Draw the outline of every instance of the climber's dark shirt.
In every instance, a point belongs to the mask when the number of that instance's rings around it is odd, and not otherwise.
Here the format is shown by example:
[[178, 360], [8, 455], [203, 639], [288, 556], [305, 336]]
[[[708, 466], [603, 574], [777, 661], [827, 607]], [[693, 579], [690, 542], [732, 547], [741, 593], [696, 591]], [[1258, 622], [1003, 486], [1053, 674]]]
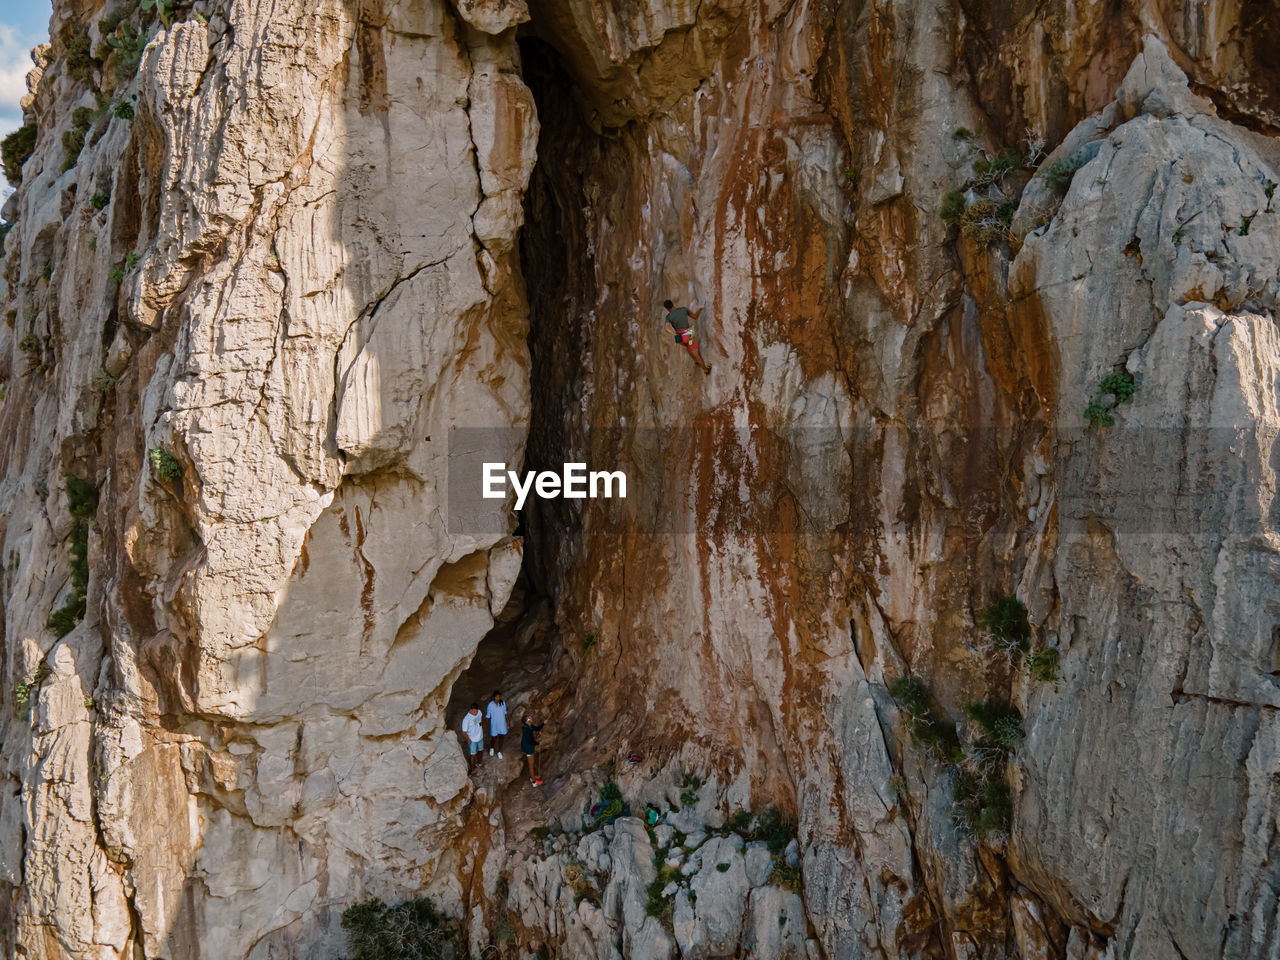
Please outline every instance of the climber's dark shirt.
[[666, 316], [666, 320], [676, 332], [680, 332], [689, 329], [691, 325], [691, 318], [688, 309], [684, 307], [678, 307], [669, 312]]
[[525, 723], [522, 727], [522, 736], [521, 743], [522, 751], [527, 755], [532, 755], [535, 751], [537, 742], [536, 737], [536, 733], [542, 729], [544, 724], [533, 725]]

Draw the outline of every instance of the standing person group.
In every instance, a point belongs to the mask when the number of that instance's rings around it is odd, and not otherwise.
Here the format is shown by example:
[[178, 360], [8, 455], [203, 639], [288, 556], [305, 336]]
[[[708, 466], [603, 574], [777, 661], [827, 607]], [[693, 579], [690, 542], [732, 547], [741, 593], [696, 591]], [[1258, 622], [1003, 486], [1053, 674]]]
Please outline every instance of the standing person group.
[[482, 714], [478, 703], [472, 702], [460, 725], [467, 745], [468, 774], [472, 772], [479, 766], [483, 756], [484, 742], [484, 721], [488, 720], [490, 740], [489, 755], [502, 759], [505, 736], [508, 732], [507, 721], [508, 708], [500, 690], [495, 692]]
[[[484, 749], [484, 720], [488, 721], [490, 738], [489, 755], [502, 759], [505, 737], [508, 732], [508, 706], [500, 691], [495, 691], [482, 714], [480, 704], [472, 702], [461, 723], [461, 728], [467, 747], [468, 774], [474, 773], [482, 761]], [[537, 771], [536, 756], [539, 735], [545, 724], [535, 723], [532, 716], [526, 715], [523, 721], [521, 735], [521, 750], [525, 759], [530, 782], [534, 786], [542, 786], [544, 781]]]

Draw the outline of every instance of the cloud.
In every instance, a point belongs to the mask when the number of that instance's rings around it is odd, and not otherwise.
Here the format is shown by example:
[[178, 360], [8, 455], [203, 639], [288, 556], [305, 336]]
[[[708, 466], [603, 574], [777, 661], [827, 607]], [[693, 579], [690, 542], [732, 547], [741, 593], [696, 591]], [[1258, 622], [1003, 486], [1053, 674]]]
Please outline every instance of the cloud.
[[12, 25], [0, 21], [0, 131], [8, 132], [21, 124], [20, 102], [27, 92], [25, 77], [32, 67], [29, 51], [38, 41], [20, 31]]

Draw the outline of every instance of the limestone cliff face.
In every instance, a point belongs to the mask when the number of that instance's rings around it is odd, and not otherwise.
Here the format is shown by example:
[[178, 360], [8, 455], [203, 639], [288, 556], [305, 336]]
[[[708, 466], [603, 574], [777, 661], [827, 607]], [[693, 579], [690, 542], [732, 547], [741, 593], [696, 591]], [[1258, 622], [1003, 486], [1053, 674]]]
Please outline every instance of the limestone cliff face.
[[[1267, 1], [975, 4], [964, 1], [621, 5], [585, 0], [284, 3], [211, 2], [156, 9], [58, 2], [50, 51], [28, 113], [39, 134], [6, 217], [7, 326], [0, 328], [4, 701], [0, 837], [1, 913], [15, 957], [341, 957], [340, 912], [359, 899], [431, 896], [463, 920], [473, 952], [591, 956], [1267, 958], [1278, 946], [1280, 551], [1275, 500], [1280, 404], [1280, 81], [1271, 62], [1280, 10]], [[627, 470], [628, 501], [546, 502], [460, 524], [450, 511], [450, 455], [475, 426], [507, 461]], [[457, 706], [497, 686], [549, 714], [547, 788], [524, 787], [512, 756], [469, 779], [454, 732]], [[675, 807], [653, 837], [628, 818], [598, 830], [583, 816], [608, 764], [635, 749], [645, 762], [616, 771], [625, 798]], [[733, 811], [769, 805], [797, 824], [797, 841], [779, 857], [723, 828]], [[991, 598], [1008, 594], [1029, 609], [1029, 650], [1001, 656], [976, 620]], [[955, 751], [929, 749], [889, 684], [908, 674], [927, 683], [934, 730], [960, 723]], [[703, 305], [697, 329], [714, 372], [705, 378], [660, 329], [664, 298]], [[963, 708], [976, 700], [1019, 707], [1024, 737], [1014, 750], [992, 752]], [[1010, 812], [969, 826], [962, 798], [975, 774], [1007, 786]], [[651, 911], [656, 848], [682, 876]], [[1032, 677], [1027, 658], [1058, 656], [1057, 680]], [[545, 823], [573, 835], [543, 842], [529, 832]]]

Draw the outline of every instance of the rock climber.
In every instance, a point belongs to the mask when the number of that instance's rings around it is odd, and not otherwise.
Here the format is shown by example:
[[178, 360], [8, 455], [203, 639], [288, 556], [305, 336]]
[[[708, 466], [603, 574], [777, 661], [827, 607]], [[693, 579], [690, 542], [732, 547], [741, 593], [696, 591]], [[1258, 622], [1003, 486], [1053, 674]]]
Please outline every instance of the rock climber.
[[472, 773], [482, 760], [483, 738], [482, 717], [478, 703], [473, 702], [470, 706], [468, 713], [464, 716], [461, 726], [462, 731], [466, 735], [468, 752], [467, 758], [468, 768], [468, 774]]
[[667, 312], [665, 319], [664, 329], [675, 337], [676, 342], [685, 345], [693, 359], [699, 364], [705, 374], [709, 374], [712, 366], [704, 362], [700, 354], [692, 326], [692, 320], [699, 318], [700, 311], [691, 311], [685, 307], [674, 308], [672, 300], [665, 300], [663, 305]]
[[535, 755], [540, 731], [544, 728], [545, 723], [535, 724], [531, 716], [526, 715], [523, 720], [521, 745], [526, 761], [531, 784], [535, 786], [541, 786], [543, 781], [536, 771]]
[[502, 695], [501, 691], [494, 691], [493, 697], [487, 706], [485, 712], [485, 717], [489, 720], [490, 728], [490, 744], [489, 755], [493, 756], [495, 752], [498, 759], [503, 759], [502, 749], [507, 731], [507, 714], [508, 708]]

